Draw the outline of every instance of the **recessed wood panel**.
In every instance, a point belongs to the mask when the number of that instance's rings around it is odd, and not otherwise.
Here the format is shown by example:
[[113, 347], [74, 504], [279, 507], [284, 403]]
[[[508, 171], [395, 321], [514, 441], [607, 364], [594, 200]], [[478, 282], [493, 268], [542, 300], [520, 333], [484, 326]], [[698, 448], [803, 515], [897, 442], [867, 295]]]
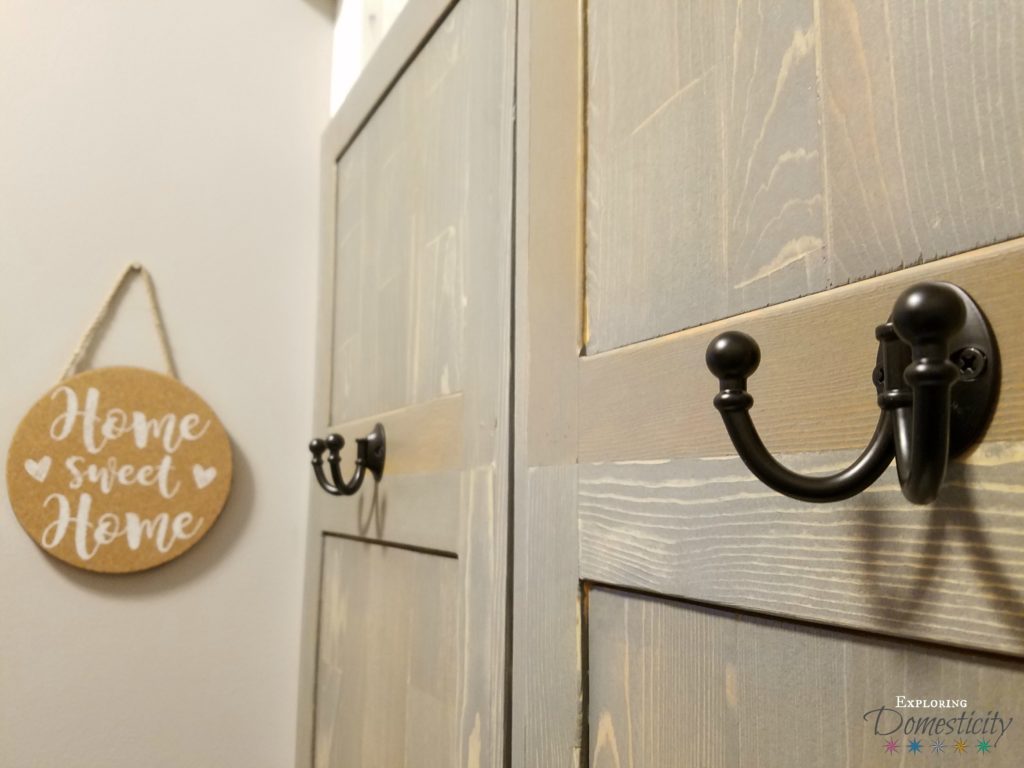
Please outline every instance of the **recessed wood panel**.
[[830, 0], [819, 3], [821, 90], [828, 186], [830, 286], [1017, 236], [1024, 232], [1024, 50], [1024, 6], [1016, 0], [966, 0], [920, 3], [885, 0]]
[[456, 559], [328, 536], [323, 541], [315, 720], [315, 767], [342, 768], [377, 765], [431, 768], [457, 764], [457, 702], [458, 680], [457, 645], [459, 564]]
[[597, 0], [588, 4], [587, 259], [588, 352], [606, 350], [819, 289], [825, 286], [823, 198], [815, 82], [815, 31], [812, 0], [796, 0], [760, 6], [704, 0], [655, 0], [638, 13], [634, 4]]
[[[803, 766], [870, 768], [890, 764], [1019, 766], [1024, 731], [1024, 670], [1019, 663], [771, 620], [602, 589], [592, 589], [589, 602], [589, 666], [590, 764], [596, 768], [765, 768]], [[898, 708], [897, 696], [921, 700], [966, 701], [965, 707]], [[936, 721], [964, 717], [949, 727]]]
[[482, 354], [472, 346], [479, 313], [501, 305], [477, 278], [476, 262], [490, 265], [491, 288], [508, 284], [495, 274], [500, 254], [508, 252], [511, 230], [509, 215], [501, 212], [511, 198], [511, 76], [498, 15], [472, 7], [457, 7], [429, 40], [338, 160], [337, 169], [331, 404], [330, 423], [346, 422], [459, 392], [466, 386], [466, 366], [475, 364], [467, 350]]
[[641, 14], [629, 3], [595, 0], [588, 4], [587, 257], [588, 353], [599, 352], [1017, 236], [1024, 232], [1024, 57], [1017, 42], [1024, 37], [1024, 9], [1012, 0], [968, 0], [956, 3], [894, 3], [881, 0], [785, 0], [771, 4], [652, 0]]

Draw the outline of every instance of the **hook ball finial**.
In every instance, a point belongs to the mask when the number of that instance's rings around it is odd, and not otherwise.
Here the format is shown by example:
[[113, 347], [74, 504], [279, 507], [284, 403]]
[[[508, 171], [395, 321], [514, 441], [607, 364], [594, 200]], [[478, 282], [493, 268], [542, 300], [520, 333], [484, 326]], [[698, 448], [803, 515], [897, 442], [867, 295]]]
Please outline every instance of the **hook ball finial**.
[[966, 318], [966, 308], [958, 292], [949, 284], [938, 282], [924, 282], [913, 285], [900, 295], [895, 303], [892, 318], [893, 326], [898, 336], [906, 343], [917, 346], [931, 342], [943, 342], [955, 335], [964, 325]]
[[309, 449], [314, 458], [320, 458], [326, 449], [326, 445], [322, 439], [314, 438], [309, 444]]
[[330, 453], [335, 455], [340, 452], [344, 445], [344, 439], [339, 435], [335, 433], [331, 433], [326, 438], [326, 446]]
[[716, 337], [709, 345], [706, 352], [706, 364], [713, 375], [720, 379], [746, 379], [756, 371], [760, 362], [760, 350], [755, 340], [747, 334], [736, 331], [727, 331]]

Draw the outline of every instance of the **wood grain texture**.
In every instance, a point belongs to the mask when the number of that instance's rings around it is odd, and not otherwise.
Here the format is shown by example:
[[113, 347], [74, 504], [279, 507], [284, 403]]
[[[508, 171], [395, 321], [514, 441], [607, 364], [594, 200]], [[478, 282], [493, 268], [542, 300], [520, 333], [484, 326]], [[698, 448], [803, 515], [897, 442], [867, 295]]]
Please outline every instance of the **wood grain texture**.
[[366, 481], [359, 493], [349, 497], [333, 497], [317, 488], [310, 505], [310, 525], [319, 532], [334, 533], [370, 541], [404, 545], [454, 554], [465, 554], [459, 532], [463, 502], [463, 474], [460, 470], [425, 474], [386, 476], [386, 482], [374, 483], [372, 479]]
[[[698, 460], [596, 465], [580, 467], [580, 568], [585, 579], [784, 616], [1024, 656], [1024, 443], [986, 444], [965, 463], [954, 463], [937, 501], [925, 508], [904, 501], [893, 468], [861, 495], [839, 504], [817, 505], [790, 500], [763, 485], [736, 459]], [[844, 466], [853, 456], [849, 453], [787, 456], [779, 459], [801, 472], [820, 473]]]
[[577, 535], [576, 504], [577, 474], [575, 466], [538, 468], [529, 470], [529, 500], [517, 509], [516, 533], [515, 612], [513, 647], [513, 766], [556, 768], [577, 767], [582, 733], [582, 695], [579, 624], [581, 615], [578, 559], [572, 556]]
[[315, 389], [318, 395], [314, 403], [314, 426], [317, 430], [330, 421], [332, 375], [333, 371], [333, 338], [337, 235], [336, 210], [338, 159], [373, 114], [375, 109], [386, 96], [409, 62], [453, 4], [455, 0], [408, 0], [349, 91], [342, 105], [327, 125], [321, 138], [320, 217], [320, 260], [319, 267]]
[[[787, 768], [795, 765], [843, 768], [872, 768], [885, 764], [946, 764], [1017, 766], [1023, 734], [1018, 717], [1024, 706], [1024, 668], [1014, 662], [809, 627], [595, 588], [589, 600], [591, 764], [595, 768], [638, 766], [650, 768]], [[905, 729], [890, 736], [875, 735], [877, 715], [864, 715], [883, 706], [894, 709], [897, 697], [968, 700], [967, 715], [984, 718], [998, 710], [1001, 723], [992, 723], [1000, 737], [988, 754], [979, 754], [977, 744], [985, 736], [938, 733], [946, 748], [941, 754], [932, 753], [927, 718], [959, 718], [965, 709], [901, 709]], [[917, 737], [917, 720], [905, 734], [908, 719], [925, 717], [922, 754], [908, 753], [909, 740]], [[899, 724], [888, 712], [877, 730], [884, 733]], [[899, 753], [887, 756], [884, 745], [890, 737], [899, 743]], [[967, 742], [968, 751], [958, 755], [953, 746], [959, 737]]]
[[[752, 416], [769, 449], [780, 452], [813, 452], [866, 446], [877, 419], [876, 394], [870, 379], [877, 349], [873, 328], [886, 319], [896, 298], [907, 286], [922, 280], [949, 280], [962, 286], [979, 303], [994, 329], [1004, 366], [999, 407], [985, 438], [992, 441], [1024, 441], [1024, 389], [1017, 384], [1024, 379], [1024, 336], [1021, 332], [1020, 297], [1024, 287], [1024, 240], [1015, 240], [832, 290], [604, 354], [582, 358], [580, 368], [580, 462], [662, 459], [691, 456], [729, 456], [735, 453], [712, 402], [718, 383], [703, 364], [707, 344], [720, 332], [732, 328], [752, 334], [762, 349], [762, 363], [748, 384], [755, 401]], [[808, 383], [808, 370], [818, 370], [826, 377], [818, 387]]]
[[459, 750], [456, 765], [471, 768], [501, 768], [505, 763], [507, 731], [505, 727], [508, 652], [506, 631], [509, 586], [507, 568], [508, 526], [508, 472], [486, 467], [463, 473], [464, 515], [460, 532], [465, 557], [460, 559], [458, 644], [457, 653], [460, 665], [460, 685], [457, 697], [459, 725]]
[[466, 209], [460, 239], [464, 249], [465, 289], [462, 378], [465, 405], [464, 434], [463, 512], [460, 529], [464, 557], [460, 558], [461, 609], [459, 628], [460, 687], [458, 696], [459, 728], [458, 765], [470, 768], [502, 768], [507, 763], [507, 720], [510, 508], [511, 485], [512, 267], [514, 164], [514, 115], [516, 8], [514, 0], [462, 0], [449, 18], [462, 26], [457, 47], [469, 80], [461, 91], [452, 92], [457, 106], [464, 111], [462, 128], [451, 122], [459, 112], [454, 104], [437, 115], [437, 132], [461, 132], [469, 160], [456, 174], [454, 168], [444, 169]]
[[819, 0], [822, 100], [827, 164], [830, 286], [1017, 236], [1024, 231], [1024, 98], [1024, 7], [1013, 0], [972, 0], [912, 3], [884, 0]]
[[637, 13], [631, 4], [600, 0], [588, 4], [587, 260], [588, 352], [602, 351], [824, 288], [825, 280], [823, 200], [816, 90], [816, 32], [812, 0], [765, 4], [662, 0], [645, 4], [645, 13]]
[[[511, 55], [484, 21], [468, 21], [475, 13], [455, 8], [414, 60], [340, 158], [337, 176], [333, 372], [331, 423], [350, 421], [459, 392], [465, 387], [466, 366], [492, 364], [501, 350], [474, 345], [474, 339], [492, 332], [494, 321], [478, 325], [480, 315], [494, 315], [493, 289], [502, 282], [476, 283], [480, 262], [494, 275], [496, 263], [483, 255], [508, 253], [510, 236], [512, 89]], [[474, 295], [476, 284], [489, 290]]]
[[[484, 158], [470, 153], [475, 147], [466, 134], [466, 120], [472, 103], [467, 97], [476, 74], [460, 64], [458, 29], [441, 29], [413, 62], [339, 160], [337, 202], [337, 258], [334, 309], [334, 359], [331, 422], [343, 422], [415, 404], [462, 390], [464, 310], [467, 298], [464, 256], [489, 244], [491, 221], [475, 225], [468, 219], [467, 187], [452, 168], [468, 167]], [[495, 108], [501, 93], [481, 94]], [[494, 179], [478, 192], [495, 194]]]
[[347, 447], [342, 452], [342, 466], [345, 478], [354, 470], [355, 439], [367, 435], [378, 422], [385, 425], [387, 449], [385, 471], [388, 476], [441, 472], [461, 468], [464, 464], [464, 452], [463, 448], [465, 415], [462, 393], [458, 393], [415, 405], [357, 420], [331, 426], [327, 431], [339, 433], [347, 439]]
[[657, 1], [637, 15], [629, 4], [598, 0], [589, 4], [589, 86], [587, 152], [587, 260], [588, 352], [599, 352], [1021, 235], [1024, 228], [1024, 55], [1017, 43], [1024, 35], [1024, 10], [1012, 0], [970, 0], [960, 3], [894, 3], [887, 0], [788, 0], [773, 4]]
[[457, 764], [457, 593], [458, 563], [455, 559], [329, 537], [324, 537], [316, 698], [316, 739], [314, 765], [318, 768], [347, 768], [351, 766], [421, 766], [425, 768]]

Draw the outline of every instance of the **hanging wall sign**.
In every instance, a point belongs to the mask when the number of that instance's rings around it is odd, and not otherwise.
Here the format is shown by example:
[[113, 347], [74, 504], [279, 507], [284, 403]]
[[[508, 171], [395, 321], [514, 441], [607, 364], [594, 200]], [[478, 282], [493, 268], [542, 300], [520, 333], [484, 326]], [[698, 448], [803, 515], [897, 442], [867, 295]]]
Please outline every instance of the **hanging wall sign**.
[[[198, 395], [174, 378], [168, 344], [163, 345], [170, 375], [132, 367], [101, 368], [67, 376], [30, 408], [16, 431], [8, 453], [6, 474], [10, 502], [21, 525], [44, 551], [72, 565], [99, 572], [124, 573], [148, 569], [178, 557], [197, 543], [212, 527], [227, 500], [232, 476], [232, 459], [229, 438], [214, 412]], [[95, 323], [70, 364], [68, 374], [76, 367], [95, 330]], [[152, 286], [146, 275], [154, 312], [158, 318]], [[114, 290], [119, 290], [131, 269]]]

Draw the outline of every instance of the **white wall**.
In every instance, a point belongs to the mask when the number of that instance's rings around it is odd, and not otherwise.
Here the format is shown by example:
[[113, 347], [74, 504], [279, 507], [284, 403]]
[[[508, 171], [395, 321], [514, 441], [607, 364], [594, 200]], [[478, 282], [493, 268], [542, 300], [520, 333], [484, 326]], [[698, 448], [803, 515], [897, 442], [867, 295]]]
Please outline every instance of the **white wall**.
[[[179, 560], [149, 573], [109, 578], [71, 569], [43, 554], [21, 530], [0, 489], [0, 765], [12, 768], [280, 768], [293, 762], [307, 465], [304, 446], [310, 437], [317, 238], [319, 137], [328, 117], [333, 4], [314, 0], [0, 0], [0, 450], [4, 451], [22, 414], [58, 377], [76, 342], [124, 263], [137, 259], [151, 267], [182, 379], [215, 407], [235, 443], [236, 478], [229, 505], [207, 538]], [[134, 284], [93, 362], [161, 365], [140, 284]]]

